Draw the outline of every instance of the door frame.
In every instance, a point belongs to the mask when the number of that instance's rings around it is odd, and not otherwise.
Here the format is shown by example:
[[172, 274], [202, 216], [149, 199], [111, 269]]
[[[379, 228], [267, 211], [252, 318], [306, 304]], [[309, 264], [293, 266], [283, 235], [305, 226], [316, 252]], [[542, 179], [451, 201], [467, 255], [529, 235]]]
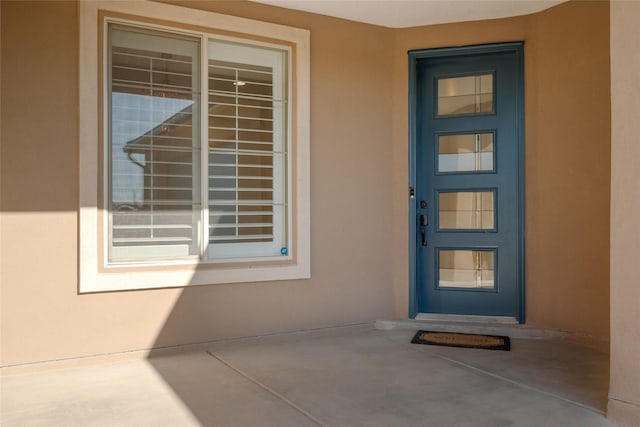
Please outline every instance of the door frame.
[[418, 243], [417, 226], [416, 192], [417, 158], [416, 152], [417, 146], [417, 99], [418, 95], [417, 70], [418, 61], [425, 59], [484, 54], [500, 52], [510, 52], [515, 54], [517, 63], [516, 70], [517, 75], [516, 112], [517, 121], [516, 125], [518, 138], [517, 145], [517, 171], [516, 175], [518, 192], [517, 212], [518, 222], [518, 256], [517, 293], [518, 297], [517, 308], [517, 320], [521, 323], [525, 323], [525, 274], [524, 217], [525, 197], [524, 174], [525, 170], [524, 155], [524, 42], [509, 42], [504, 43], [412, 50], [408, 51], [409, 67], [409, 186], [409, 296], [409, 317], [414, 318], [419, 313], [418, 298], [417, 268], [418, 264], [416, 247]]

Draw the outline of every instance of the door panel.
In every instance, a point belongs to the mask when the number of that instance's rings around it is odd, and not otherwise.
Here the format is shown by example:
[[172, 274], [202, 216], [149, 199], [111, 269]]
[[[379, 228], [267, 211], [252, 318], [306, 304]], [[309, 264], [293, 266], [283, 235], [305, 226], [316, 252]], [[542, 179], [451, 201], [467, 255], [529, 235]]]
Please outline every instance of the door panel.
[[473, 54], [437, 56], [429, 55], [415, 60], [415, 188], [416, 242], [415, 255], [417, 312], [432, 313], [505, 316], [522, 319], [521, 301], [522, 285], [521, 153], [522, 145], [521, 128], [522, 98], [520, 49], [501, 51], [477, 52]]
[[492, 131], [484, 132], [479, 132], [465, 133], [441, 134], [436, 137], [437, 150], [436, 169], [437, 173], [484, 172], [495, 172], [494, 166], [495, 162], [494, 155], [495, 152], [493, 148], [495, 136]]

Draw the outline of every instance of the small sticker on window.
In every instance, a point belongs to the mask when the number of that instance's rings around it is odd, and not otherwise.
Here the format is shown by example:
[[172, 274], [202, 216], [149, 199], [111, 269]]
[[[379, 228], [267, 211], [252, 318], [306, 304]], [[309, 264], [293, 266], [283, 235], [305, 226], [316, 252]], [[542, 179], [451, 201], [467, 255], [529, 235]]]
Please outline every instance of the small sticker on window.
[[288, 248], [286, 247], [282, 247], [280, 251], [282, 255], [288, 255]]

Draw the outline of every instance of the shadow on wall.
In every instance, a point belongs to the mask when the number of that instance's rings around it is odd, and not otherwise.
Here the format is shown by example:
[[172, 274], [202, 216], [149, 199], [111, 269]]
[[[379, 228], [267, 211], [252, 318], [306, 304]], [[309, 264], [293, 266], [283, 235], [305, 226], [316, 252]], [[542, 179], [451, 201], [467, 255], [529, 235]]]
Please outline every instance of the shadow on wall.
[[[203, 425], [255, 425], [259, 415], [277, 425], [306, 425], [306, 418], [293, 423], [277, 418], [291, 412], [290, 408], [283, 411], [281, 401], [248, 380], [241, 379], [240, 375], [206, 352], [211, 340], [221, 340], [368, 322], [392, 316], [390, 307], [393, 295], [387, 284], [388, 276], [384, 267], [376, 268], [370, 266], [384, 266], [384, 254], [358, 253], [358, 242], [345, 242], [343, 251], [314, 251], [315, 274], [308, 280], [301, 280], [193, 286], [181, 290], [152, 346], [160, 350], [150, 352], [149, 363]], [[323, 240], [336, 238], [331, 231], [313, 240], [313, 245], [331, 245]], [[187, 343], [185, 348], [161, 349]], [[202, 346], [188, 346], [202, 342]]]

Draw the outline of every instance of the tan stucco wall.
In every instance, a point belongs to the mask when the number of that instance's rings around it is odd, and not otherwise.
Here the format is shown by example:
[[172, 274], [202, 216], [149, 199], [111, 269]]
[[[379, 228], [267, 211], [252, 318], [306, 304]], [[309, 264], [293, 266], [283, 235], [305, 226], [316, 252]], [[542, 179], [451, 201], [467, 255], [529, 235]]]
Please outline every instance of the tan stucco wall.
[[612, 125], [611, 224], [611, 371], [608, 411], [609, 417], [621, 426], [640, 426], [640, 280], [637, 267], [640, 250], [640, 170], [639, 166], [640, 152], [640, 82], [640, 55], [638, 51], [640, 36], [637, 26], [640, 21], [640, 3], [613, 1], [611, 5], [611, 63]]
[[608, 310], [609, 240], [609, 145], [610, 135], [609, 106], [609, 15], [607, 2], [570, 2], [534, 15], [507, 19], [414, 28], [397, 31], [394, 50], [394, 110], [393, 177], [394, 253], [404, 253], [404, 257], [394, 257], [394, 287], [396, 294], [396, 312], [405, 309], [407, 299], [407, 269], [406, 228], [401, 219], [407, 217], [406, 188], [407, 178], [407, 50], [511, 41], [525, 41], [525, 191], [526, 319], [528, 324], [566, 330], [607, 340], [609, 332]]
[[526, 62], [527, 309], [529, 323], [608, 338], [609, 63], [607, 3], [569, 3], [531, 17], [400, 30], [389, 29], [243, 2], [191, 2], [190, 6], [245, 17], [311, 29], [311, 144], [312, 280], [81, 295], [77, 294], [78, 145], [77, 128], [77, 6], [73, 3], [49, 2], [38, 3], [2, 1], [2, 225], [0, 240], [1, 320], [1, 365], [6, 365], [323, 326], [362, 322], [407, 315], [407, 49], [525, 40]]
[[388, 29], [243, 3], [193, 2], [196, 6], [309, 29], [312, 35], [311, 130], [312, 280], [300, 281], [203, 286], [187, 289], [170, 289], [83, 295], [77, 295], [78, 144], [77, 129], [77, 55], [78, 35], [77, 8], [74, 3], [46, 2], [2, 2], [2, 100], [3, 122], [2, 205], [2, 365], [6, 365], [191, 342], [370, 321], [392, 317], [391, 260], [390, 158], [391, 152], [390, 64], [382, 59], [390, 56], [392, 39]]
[[571, 2], [534, 17], [531, 24], [535, 32], [529, 51], [531, 67], [527, 68], [532, 90], [537, 94], [526, 101], [531, 121], [527, 123], [526, 162], [526, 230], [528, 315], [531, 323], [581, 333], [599, 338], [608, 338], [609, 224], [610, 148], [609, 31], [609, 2]]

